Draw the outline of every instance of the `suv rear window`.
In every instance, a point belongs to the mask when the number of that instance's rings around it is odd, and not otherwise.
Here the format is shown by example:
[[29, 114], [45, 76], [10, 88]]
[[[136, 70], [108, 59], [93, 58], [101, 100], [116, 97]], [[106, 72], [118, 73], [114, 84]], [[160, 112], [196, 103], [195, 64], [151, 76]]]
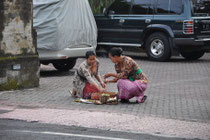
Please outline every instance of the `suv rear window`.
[[170, 13], [173, 14], [181, 14], [182, 12], [184, 7], [183, 6], [183, 0], [171, 0], [170, 9]]
[[156, 12], [154, 13], [159, 14], [181, 14], [183, 10], [183, 0], [157, 0], [157, 3], [155, 4], [156, 6]]
[[193, 5], [192, 11], [193, 15], [204, 15], [209, 16], [210, 14], [210, 0], [192, 0], [192, 7]]

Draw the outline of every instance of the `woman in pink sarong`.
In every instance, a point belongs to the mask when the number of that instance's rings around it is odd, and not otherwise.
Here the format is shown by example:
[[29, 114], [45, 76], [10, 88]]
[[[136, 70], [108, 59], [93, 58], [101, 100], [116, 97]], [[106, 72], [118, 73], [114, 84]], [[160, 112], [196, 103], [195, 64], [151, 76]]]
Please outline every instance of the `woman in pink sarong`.
[[[138, 65], [132, 58], [125, 56], [122, 55], [122, 51], [123, 52], [121, 48], [112, 48], [109, 52], [109, 57], [111, 60], [115, 65], [115, 67], [116, 73], [108, 73], [104, 75], [105, 83], [108, 83], [117, 82], [118, 92], [118, 98], [122, 100], [120, 101], [123, 103], [129, 102], [129, 99], [136, 97], [137, 100], [135, 101], [138, 103], [143, 103], [146, 99], [147, 96], [144, 95], [144, 91], [145, 91], [147, 87], [148, 81], [144, 74]], [[110, 77], [114, 77], [113, 79], [109, 80], [106, 79]]]

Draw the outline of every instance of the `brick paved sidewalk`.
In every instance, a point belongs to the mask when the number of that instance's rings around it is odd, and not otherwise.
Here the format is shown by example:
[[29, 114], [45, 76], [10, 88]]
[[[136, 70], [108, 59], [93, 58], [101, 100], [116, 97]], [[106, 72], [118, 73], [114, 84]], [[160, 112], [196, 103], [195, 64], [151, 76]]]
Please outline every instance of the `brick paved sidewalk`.
[[[170, 62], [152, 62], [143, 57], [134, 58], [146, 74], [149, 80], [149, 87], [145, 93], [148, 95], [148, 100], [143, 104], [120, 104], [116, 106], [104, 105], [100, 106], [81, 104], [75, 103], [71, 97], [69, 96], [68, 89], [72, 88], [72, 80], [75, 69], [68, 72], [58, 72], [51, 66], [42, 66], [41, 70], [40, 87], [38, 88], [15, 91], [10, 91], [0, 92], [0, 104], [16, 104], [45, 106], [55, 108], [72, 108], [109, 111], [114, 112], [119, 112], [137, 115], [145, 115], [176, 119], [185, 120], [194, 120], [206, 122], [209, 122], [210, 118], [210, 63], [210, 54], [207, 54], [200, 60], [192, 62], [186, 61], [181, 58], [175, 58]], [[98, 57], [101, 63], [100, 68], [100, 73], [102, 75], [109, 71], [114, 71], [113, 63], [107, 58]], [[109, 84], [106, 88], [110, 91], [117, 91], [115, 84]], [[83, 61], [83, 59], [79, 59], [75, 68]]]
[[[116, 113], [127, 115], [130, 115], [146, 117], [155, 117], [169, 119], [182, 120], [187, 122], [210, 123], [210, 58], [210, 54], [206, 54], [203, 58], [197, 61], [185, 61], [184, 59], [177, 57], [173, 58], [170, 62], [153, 62], [149, 61], [144, 57], [140, 57], [134, 58], [146, 74], [149, 80], [149, 87], [145, 93], [149, 96], [145, 103], [139, 105], [133, 103], [129, 104], [107, 105], [100, 105], [84, 104], [73, 102], [73, 100], [68, 93], [68, 89], [72, 88], [72, 80], [75, 69], [73, 69], [68, 72], [58, 72], [50, 65], [41, 67], [40, 87], [32, 89], [28, 89], [15, 91], [8, 91], [0, 92], [0, 106], [13, 106], [20, 109], [27, 108], [31, 109], [36, 108], [66, 109], [87, 110], [92, 111]], [[111, 62], [108, 58], [98, 57], [100, 61], [100, 71], [101, 75], [114, 70], [113, 64]], [[110, 91], [117, 91], [115, 83], [106, 87]], [[78, 59], [76, 67], [85, 59]]]

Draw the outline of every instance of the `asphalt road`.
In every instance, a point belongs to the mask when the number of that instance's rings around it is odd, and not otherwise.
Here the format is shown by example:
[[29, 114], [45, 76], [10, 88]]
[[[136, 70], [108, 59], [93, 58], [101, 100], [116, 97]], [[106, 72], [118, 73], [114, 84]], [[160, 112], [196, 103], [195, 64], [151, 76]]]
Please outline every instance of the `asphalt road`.
[[127, 140], [193, 140], [191, 139], [179, 138], [173, 137], [152, 135], [146, 134], [122, 132], [123, 131], [113, 131], [105, 130], [90, 128], [71, 126], [57, 125], [47, 124], [43, 124], [35, 122], [29, 122], [14, 120], [0, 119], [0, 139], [3, 140], [59, 140], [70, 140], [68, 139], [75, 140]]

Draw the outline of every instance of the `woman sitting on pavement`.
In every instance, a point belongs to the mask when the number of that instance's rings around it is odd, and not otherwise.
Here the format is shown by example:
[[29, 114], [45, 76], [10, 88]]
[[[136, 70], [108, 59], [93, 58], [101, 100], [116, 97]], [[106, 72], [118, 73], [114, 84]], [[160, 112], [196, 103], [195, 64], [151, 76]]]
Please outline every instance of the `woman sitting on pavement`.
[[[94, 52], [92, 51], [88, 51], [86, 54], [86, 60], [80, 64], [80, 65], [76, 73], [75, 77], [73, 81], [73, 89], [71, 93], [73, 97], [74, 97], [78, 96], [82, 98], [89, 99], [91, 98], [91, 93], [100, 92], [104, 92], [105, 90], [106, 85], [104, 83], [101, 79], [98, 73], [99, 63], [99, 62], [96, 58], [96, 56]], [[93, 76], [94, 76], [101, 85], [101, 86], [96, 83], [96, 81], [94, 81]]]
[[[118, 91], [119, 97], [117, 98], [121, 99], [122, 104], [123, 103], [125, 103], [129, 102], [129, 99], [136, 97], [137, 100], [135, 101], [138, 103], [143, 103], [146, 99], [147, 96], [144, 96], [144, 91], [146, 90], [148, 81], [145, 75], [135, 61], [131, 58], [126, 56], [122, 56], [122, 52], [123, 52], [121, 48], [112, 48], [109, 52], [109, 57], [111, 60], [115, 65], [115, 67], [116, 73], [108, 73], [104, 75], [105, 83], [117, 82]], [[111, 80], [108, 80], [106, 79], [110, 77], [115, 77]]]

